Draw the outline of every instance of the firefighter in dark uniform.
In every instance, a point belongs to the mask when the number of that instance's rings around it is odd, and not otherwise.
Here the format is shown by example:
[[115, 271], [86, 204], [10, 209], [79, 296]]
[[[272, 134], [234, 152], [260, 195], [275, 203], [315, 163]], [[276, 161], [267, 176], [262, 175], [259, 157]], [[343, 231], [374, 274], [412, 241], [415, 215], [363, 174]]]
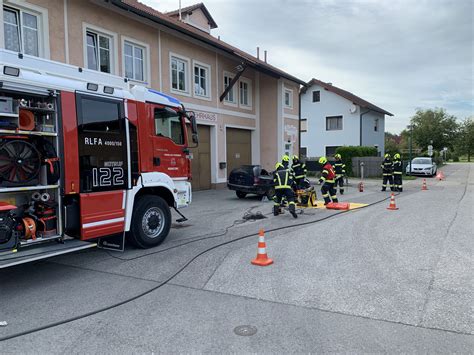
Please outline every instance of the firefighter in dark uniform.
[[300, 187], [304, 181], [306, 177], [307, 171], [306, 165], [299, 160], [298, 156], [294, 155], [292, 159], [292, 164], [291, 168], [294, 175], [295, 182], [297, 187]]
[[335, 156], [334, 156], [336, 160], [334, 164], [333, 164], [335, 173], [336, 175], [335, 182], [335, 186], [336, 190], [338, 185], [339, 186], [339, 190], [341, 195], [344, 194], [344, 178], [346, 173], [345, 169], [345, 165], [342, 161], [342, 158], [340, 154], [335, 154]]
[[325, 202], [324, 205], [326, 205], [330, 202], [338, 202], [336, 194], [336, 190], [334, 189], [335, 179], [335, 173], [332, 165], [328, 161], [326, 157], [320, 157], [319, 162], [323, 167], [321, 178], [319, 179], [319, 183], [322, 184], [321, 191]]
[[402, 176], [403, 170], [403, 166], [399, 152], [394, 155], [393, 168], [393, 179], [394, 187], [397, 191], [401, 192], [403, 191]]
[[284, 155], [282, 158], [282, 165], [283, 165], [285, 169], [289, 169], [290, 157], [288, 155]]
[[380, 191], [386, 191], [387, 183], [391, 184], [390, 185], [391, 190], [394, 191], [393, 180], [393, 163], [391, 159], [390, 154], [385, 154], [384, 158], [385, 158], [381, 165], [383, 176], [382, 190]]
[[280, 207], [283, 197], [285, 197], [288, 203], [290, 212], [294, 218], [297, 218], [295, 207], [295, 199], [292, 186], [294, 182], [293, 176], [290, 169], [284, 167], [282, 163], [277, 163], [275, 167], [274, 178], [275, 192], [273, 213], [276, 217], [280, 211]]

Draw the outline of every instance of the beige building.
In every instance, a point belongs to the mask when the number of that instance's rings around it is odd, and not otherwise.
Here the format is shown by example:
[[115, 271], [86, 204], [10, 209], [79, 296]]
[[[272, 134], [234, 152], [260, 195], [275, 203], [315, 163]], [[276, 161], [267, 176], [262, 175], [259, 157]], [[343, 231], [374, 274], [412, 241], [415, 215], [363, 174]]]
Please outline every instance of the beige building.
[[[0, 46], [6, 49], [124, 77], [132, 84], [143, 85], [173, 96], [180, 100], [187, 108], [195, 111], [199, 122], [200, 146], [193, 150], [193, 188], [206, 189], [225, 185], [228, 175], [233, 168], [243, 164], [260, 164], [270, 170], [284, 152], [298, 154], [299, 104], [298, 95], [300, 87], [304, 82], [255, 57], [236, 48], [211, 35], [211, 30], [218, 26], [204, 5], [199, 4], [165, 14], [133, 0], [0, 0], [1, 16]], [[224, 95], [226, 89], [231, 83], [233, 87]]]

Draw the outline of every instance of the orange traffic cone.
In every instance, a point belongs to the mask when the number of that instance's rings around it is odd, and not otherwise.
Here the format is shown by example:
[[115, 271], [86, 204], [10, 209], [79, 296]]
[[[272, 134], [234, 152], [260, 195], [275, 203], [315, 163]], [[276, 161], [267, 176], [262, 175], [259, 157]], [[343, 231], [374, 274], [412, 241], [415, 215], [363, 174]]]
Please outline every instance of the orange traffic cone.
[[263, 229], [260, 229], [259, 234], [258, 248], [257, 257], [250, 262], [254, 265], [263, 266], [267, 266], [273, 263], [272, 259], [268, 258], [266, 251], [266, 244], [264, 238], [264, 233]]
[[444, 180], [445, 178], [445, 177], [442, 171], [439, 171], [437, 175], [436, 176], [437, 179], [440, 180]]
[[391, 193], [390, 204], [388, 208], [386, 209], [391, 210], [397, 210], [400, 208], [396, 207], [395, 199], [394, 194], [395, 193]]
[[423, 190], [421, 191], [428, 190], [426, 182], [426, 179], [423, 179], [422, 189]]

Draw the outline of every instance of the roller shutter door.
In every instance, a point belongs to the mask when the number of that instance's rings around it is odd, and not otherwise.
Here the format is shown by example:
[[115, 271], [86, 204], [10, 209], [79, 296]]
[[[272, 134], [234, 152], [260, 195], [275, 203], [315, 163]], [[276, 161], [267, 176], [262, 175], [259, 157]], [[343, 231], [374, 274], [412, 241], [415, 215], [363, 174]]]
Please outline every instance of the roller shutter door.
[[227, 160], [227, 175], [229, 175], [232, 170], [243, 165], [251, 165], [251, 131], [247, 130], [232, 128], [226, 128], [226, 138]]
[[[191, 182], [193, 191], [211, 189], [211, 164], [210, 133], [210, 126], [198, 125], [199, 145], [197, 148], [191, 148], [190, 151], [193, 156], [191, 167], [192, 175], [192, 180]], [[188, 134], [190, 137], [190, 133], [188, 129]]]

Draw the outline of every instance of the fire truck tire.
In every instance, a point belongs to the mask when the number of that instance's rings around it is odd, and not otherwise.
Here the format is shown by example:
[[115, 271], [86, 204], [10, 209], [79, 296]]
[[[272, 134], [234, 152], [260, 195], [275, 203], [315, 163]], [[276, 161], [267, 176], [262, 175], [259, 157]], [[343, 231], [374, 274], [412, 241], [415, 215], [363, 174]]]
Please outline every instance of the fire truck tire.
[[236, 194], [239, 199], [241, 199], [245, 198], [247, 194], [244, 192], [240, 191], [236, 191]]
[[171, 225], [171, 213], [168, 204], [160, 197], [152, 195], [143, 195], [135, 202], [135, 206], [132, 218], [130, 233], [128, 235], [128, 240], [134, 245], [139, 248], [148, 248], [156, 246], [162, 243], [166, 238], [169, 232]]

